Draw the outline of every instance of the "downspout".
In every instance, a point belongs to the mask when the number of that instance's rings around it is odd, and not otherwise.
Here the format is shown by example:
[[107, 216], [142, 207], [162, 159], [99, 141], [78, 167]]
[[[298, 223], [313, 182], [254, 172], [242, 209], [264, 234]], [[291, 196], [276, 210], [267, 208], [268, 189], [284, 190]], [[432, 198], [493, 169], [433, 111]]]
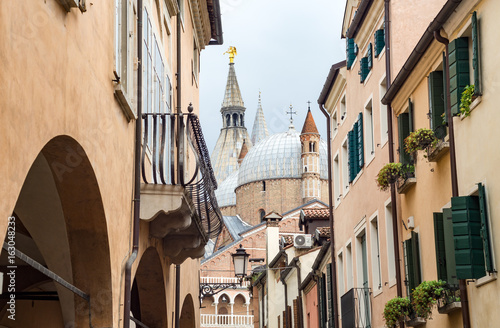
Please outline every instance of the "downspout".
[[327, 120], [327, 140], [328, 174], [328, 182], [329, 204], [329, 216], [330, 234], [331, 262], [331, 274], [332, 280], [331, 287], [332, 291], [333, 307], [334, 315], [333, 313], [334, 327], [339, 327], [338, 316], [337, 278], [336, 271], [335, 253], [334, 224], [333, 206], [332, 177], [331, 166], [332, 168], [331, 157], [331, 123], [330, 116], [324, 107], [324, 103], [318, 105], [321, 111], [325, 116]]
[[133, 227], [132, 248], [132, 252], [125, 265], [124, 300], [124, 317], [123, 328], [129, 328], [130, 324], [131, 292], [131, 274], [132, 266], [137, 257], [139, 246], [139, 232], [140, 210], [140, 192], [141, 180], [140, 176], [141, 154], [142, 117], [142, 31], [142, 12], [143, 0], [137, 0], [137, 6], [138, 10], [137, 17], [137, 34], [138, 56], [137, 93], [137, 118], [135, 122], [135, 132], [134, 177], [134, 195], [133, 202], [134, 206], [133, 215]]
[[[439, 30], [436, 31], [434, 31], [434, 38], [439, 42], [445, 45], [445, 50], [446, 54], [445, 59], [445, 73], [446, 77], [445, 86], [447, 100], [446, 113], [449, 131], [450, 157], [450, 165], [452, 189], [452, 196], [455, 197], [459, 196], [457, 172], [456, 159], [456, 154], [454, 132], [454, 128], [453, 117], [451, 113], [451, 104], [449, 88], [450, 75], [449, 72], [449, 51], [448, 49], [449, 39], [442, 37]], [[460, 278], [459, 282], [461, 305], [461, 309], [463, 320], [463, 328], [470, 328], [470, 318], [467, 285], [466, 280]]]
[[[395, 255], [395, 262], [397, 293], [397, 297], [402, 297], [402, 284], [401, 277], [400, 254], [399, 240], [398, 223], [396, 190], [394, 184], [391, 184], [391, 210], [392, 214], [393, 236], [394, 243], [393, 244]], [[385, 0], [385, 15], [384, 19], [385, 27], [385, 43], [386, 51], [385, 49], [386, 67], [386, 86], [388, 90], [391, 83], [391, 67], [390, 44], [391, 39], [390, 36], [390, 0]], [[389, 150], [389, 162], [394, 164], [394, 139], [393, 134], [392, 107], [390, 101], [387, 105], [388, 140]], [[404, 324], [401, 321], [400, 324]]]
[[[176, 35], [177, 38], [176, 43], [177, 51], [176, 49], [177, 63], [177, 73], [176, 71], [177, 88], [176, 99], [177, 97], [176, 109], [177, 113], [181, 113], [181, 27], [181, 14], [180, 9], [177, 14]], [[180, 328], [180, 271], [180, 265], [175, 265], [176, 276], [175, 301], [175, 328]], [[179, 147], [177, 147], [177, 159], [179, 162], [179, 156], [181, 156], [179, 151]], [[177, 173], [179, 177], [178, 181], [182, 181], [179, 176], [180, 172]], [[180, 125], [181, 118], [176, 122]], [[184, 138], [181, 135], [180, 138]]]

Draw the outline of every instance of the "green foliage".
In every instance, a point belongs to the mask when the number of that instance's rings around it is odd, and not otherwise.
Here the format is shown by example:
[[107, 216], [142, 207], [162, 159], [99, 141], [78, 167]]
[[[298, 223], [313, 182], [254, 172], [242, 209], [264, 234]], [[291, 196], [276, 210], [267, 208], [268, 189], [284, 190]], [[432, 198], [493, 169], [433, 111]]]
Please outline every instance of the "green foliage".
[[435, 136], [433, 130], [425, 128], [421, 128], [413, 132], [404, 140], [405, 144], [405, 150], [408, 154], [412, 154], [418, 150], [425, 150], [429, 145], [435, 146], [439, 140]]
[[401, 163], [388, 163], [382, 167], [377, 176], [376, 182], [381, 191], [385, 191], [389, 188], [390, 184], [394, 183], [399, 177], [406, 177], [410, 173], [414, 172], [414, 165], [404, 165]]
[[475, 98], [474, 95], [475, 89], [474, 85], [470, 85], [466, 86], [461, 96], [460, 113], [466, 117], [470, 116], [470, 106], [472, 102]]
[[442, 297], [445, 293], [445, 282], [441, 280], [437, 281], [423, 281], [420, 285], [416, 287], [412, 293], [412, 299], [411, 303], [417, 316], [427, 319], [431, 316], [432, 311], [432, 307], [436, 304], [438, 299]]
[[398, 324], [399, 321], [404, 319], [405, 317], [409, 315], [410, 311], [411, 301], [407, 298], [396, 297], [388, 301], [385, 305], [383, 316], [386, 323], [387, 327], [393, 327]]

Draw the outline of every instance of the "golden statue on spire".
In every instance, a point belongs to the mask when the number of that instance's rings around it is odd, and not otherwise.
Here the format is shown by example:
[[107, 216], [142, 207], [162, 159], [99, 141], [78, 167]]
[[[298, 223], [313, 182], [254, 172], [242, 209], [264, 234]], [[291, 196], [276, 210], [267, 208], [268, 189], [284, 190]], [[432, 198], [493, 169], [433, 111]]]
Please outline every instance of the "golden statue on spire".
[[222, 54], [229, 54], [229, 57], [230, 63], [234, 63], [234, 56], [237, 55], [236, 47], [232, 46], [230, 46], [228, 50]]

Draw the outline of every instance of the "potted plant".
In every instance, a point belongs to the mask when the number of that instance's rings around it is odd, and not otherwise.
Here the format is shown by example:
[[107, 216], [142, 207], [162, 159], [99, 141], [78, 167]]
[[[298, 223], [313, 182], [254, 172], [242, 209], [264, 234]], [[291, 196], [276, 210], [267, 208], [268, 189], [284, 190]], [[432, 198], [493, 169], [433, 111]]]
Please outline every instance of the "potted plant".
[[402, 167], [404, 166], [400, 163], [388, 163], [382, 167], [377, 176], [377, 184], [382, 191], [387, 190], [392, 183], [396, 182], [399, 177], [402, 176], [403, 172]]
[[425, 128], [421, 128], [413, 132], [404, 140], [405, 144], [405, 150], [408, 154], [412, 154], [418, 150], [424, 150], [431, 145], [434, 146], [436, 145], [438, 141], [434, 134], [433, 130]]
[[386, 302], [384, 309], [383, 316], [386, 323], [387, 327], [394, 327], [410, 313], [410, 309], [411, 303], [409, 299], [400, 297], [396, 297]]
[[443, 295], [445, 292], [445, 287], [446, 283], [442, 280], [437, 281], [423, 281], [420, 285], [416, 287], [412, 293], [411, 302], [417, 316], [426, 319], [430, 318], [432, 312], [432, 308]]
[[461, 98], [460, 109], [460, 113], [465, 116], [463, 117], [468, 117], [470, 114], [470, 107], [471, 103], [478, 97], [475, 94], [475, 89], [474, 85], [467, 85], [462, 93]]

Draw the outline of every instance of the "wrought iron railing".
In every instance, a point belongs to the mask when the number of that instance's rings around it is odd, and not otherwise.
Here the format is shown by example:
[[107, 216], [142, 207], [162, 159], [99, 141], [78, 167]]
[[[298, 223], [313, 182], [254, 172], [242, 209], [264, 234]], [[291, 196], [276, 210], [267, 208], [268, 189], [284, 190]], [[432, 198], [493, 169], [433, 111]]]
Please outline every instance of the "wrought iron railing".
[[[209, 155], [198, 118], [194, 113], [167, 113], [163, 114], [151, 113], [142, 114], [143, 126], [143, 146], [141, 158], [141, 168], [143, 182], [149, 184], [180, 185], [184, 187], [190, 196], [196, 209], [197, 214], [209, 239], [215, 237], [220, 233], [222, 227], [221, 222], [222, 216], [216, 200], [214, 191], [218, 188], [211, 164]], [[188, 170], [186, 140], [194, 154], [196, 165], [191, 175]], [[146, 157], [150, 158], [149, 164]]]
[[342, 328], [371, 328], [371, 306], [370, 295], [371, 293], [369, 288], [352, 288], [343, 295], [341, 297]]
[[201, 314], [201, 318], [200, 327], [254, 327], [253, 319], [253, 315], [228, 315], [206, 314]]

